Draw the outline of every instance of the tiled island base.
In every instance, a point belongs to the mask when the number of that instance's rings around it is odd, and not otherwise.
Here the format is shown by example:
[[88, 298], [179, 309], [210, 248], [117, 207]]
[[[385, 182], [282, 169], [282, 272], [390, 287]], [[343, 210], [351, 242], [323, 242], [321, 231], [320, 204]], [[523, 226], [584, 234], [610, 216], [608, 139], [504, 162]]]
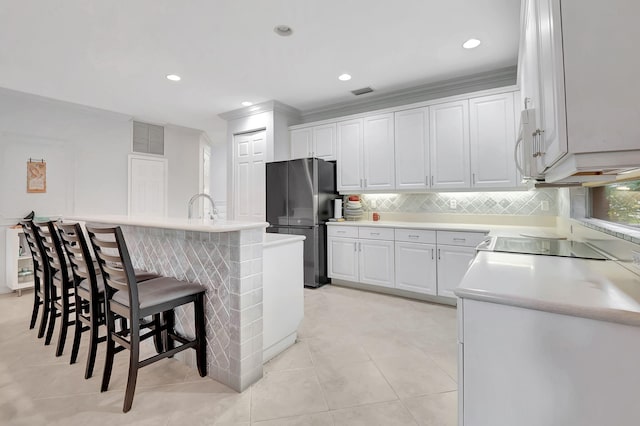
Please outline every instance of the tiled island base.
[[[206, 299], [207, 369], [210, 377], [239, 391], [243, 391], [262, 377], [263, 354], [262, 319], [263, 310], [262, 299], [262, 243], [264, 228], [242, 229], [228, 232], [212, 231], [197, 231], [121, 224], [134, 267], [202, 285], [206, 288]], [[193, 313], [180, 308], [176, 313], [176, 329], [190, 337], [194, 335]], [[195, 368], [195, 353], [187, 351], [175, 356]]]

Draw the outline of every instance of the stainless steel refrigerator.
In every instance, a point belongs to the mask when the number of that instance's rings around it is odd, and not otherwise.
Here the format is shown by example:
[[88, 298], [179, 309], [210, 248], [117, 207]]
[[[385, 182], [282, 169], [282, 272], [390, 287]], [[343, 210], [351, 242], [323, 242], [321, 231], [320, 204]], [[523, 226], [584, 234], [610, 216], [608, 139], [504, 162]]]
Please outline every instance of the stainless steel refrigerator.
[[327, 275], [326, 246], [326, 221], [333, 216], [333, 201], [338, 195], [336, 191], [336, 171], [334, 163], [315, 158], [266, 163], [266, 214], [269, 225], [266, 232], [301, 235], [305, 235], [304, 246], [304, 285], [310, 287], [318, 287], [329, 282]]

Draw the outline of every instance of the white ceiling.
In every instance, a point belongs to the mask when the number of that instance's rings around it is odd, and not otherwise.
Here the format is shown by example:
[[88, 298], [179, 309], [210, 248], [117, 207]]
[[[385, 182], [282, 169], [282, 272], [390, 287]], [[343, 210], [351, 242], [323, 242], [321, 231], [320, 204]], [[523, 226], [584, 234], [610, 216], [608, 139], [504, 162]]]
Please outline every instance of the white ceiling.
[[[0, 87], [129, 114], [139, 119], [180, 125], [218, 133], [225, 127], [216, 114], [240, 108], [241, 101], [260, 102], [273, 99], [286, 103], [303, 111], [353, 99], [350, 90], [370, 86], [378, 93], [388, 93], [401, 89], [515, 65], [517, 58], [520, 0], [172, 0], [76, 0], [42, 1], [0, 0]], [[272, 30], [278, 24], [290, 25], [295, 33], [289, 37], [278, 37]], [[470, 37], [481, 39], [482, 45], [472, 51], [460, 47]], [[352, 81], [341, 82], [336, 77], [345, 71], [353, 75]], [[182, 76], [182, 81], [174, 84], [164, 76], [172, 73]]]

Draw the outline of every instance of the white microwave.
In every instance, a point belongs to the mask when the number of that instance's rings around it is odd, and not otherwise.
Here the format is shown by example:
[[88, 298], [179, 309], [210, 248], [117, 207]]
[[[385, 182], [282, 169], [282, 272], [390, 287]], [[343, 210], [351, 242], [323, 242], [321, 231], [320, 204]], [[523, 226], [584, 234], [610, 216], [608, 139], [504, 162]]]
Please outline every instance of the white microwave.
[[544, 164], [542, 160], [544, 152], [544, 140], [536, 126], [536, 109], [526, 109], [521, 112], [520, 123], [520, 127], [514, 153], [516, 166], [524, 181], [544, 181]]

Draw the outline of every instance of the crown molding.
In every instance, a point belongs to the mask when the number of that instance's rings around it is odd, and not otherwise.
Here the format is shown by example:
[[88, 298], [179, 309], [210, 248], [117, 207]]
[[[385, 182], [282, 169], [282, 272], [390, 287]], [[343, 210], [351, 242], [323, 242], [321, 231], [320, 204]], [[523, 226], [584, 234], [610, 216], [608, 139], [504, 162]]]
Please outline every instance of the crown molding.
[[266, 112], [274, 111], [275, 112], [280, 112], [287, 115], [300, 118], [302, 114], [299, 110], [281, 102], [275, 100], [271, 100], [265, 102], [222, 113], [217, 116], [227, 121], [231, 121], [237, 119]]
[[496, 70], [419, 86], [386, 94], [368, 96], [364, 99], [339, 103], [303, 111], [301, 115], [303, 124], [375, 110], [388, 108], [462, 94], [512, 85], [516, 85], [517, 66], [512, 66]]

